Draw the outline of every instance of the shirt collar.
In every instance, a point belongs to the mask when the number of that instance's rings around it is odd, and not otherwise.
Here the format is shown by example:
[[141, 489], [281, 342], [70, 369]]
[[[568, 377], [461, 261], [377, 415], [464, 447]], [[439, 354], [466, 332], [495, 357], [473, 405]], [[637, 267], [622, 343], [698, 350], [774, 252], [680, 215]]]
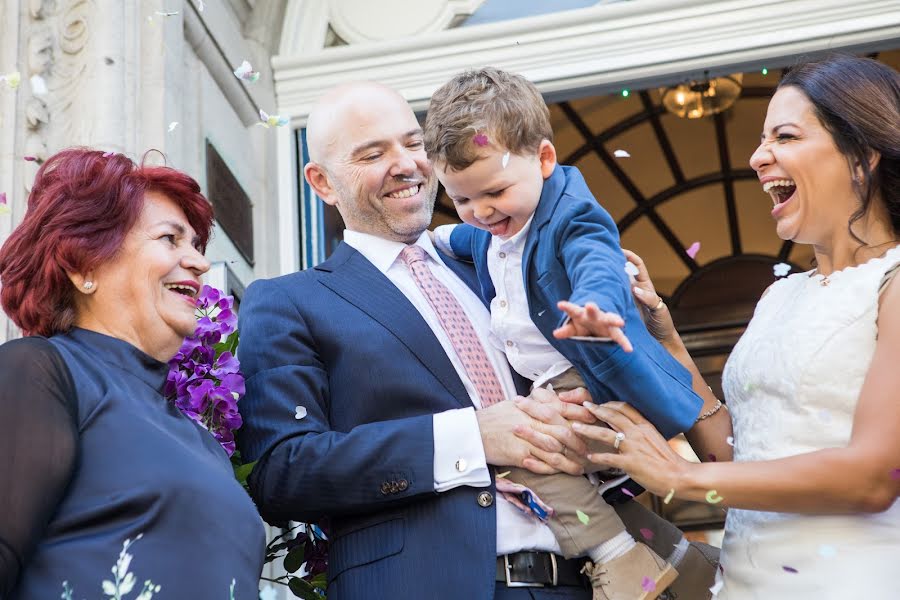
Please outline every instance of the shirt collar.
[[[359, 252], [381, 272], [385, 275], [389, 269], [397, 260], [402, 250], [407, 247], [406, 243], [389, 240], [370, 234], [344, 229], [344, 242]], [[415, 244], [421, 247], [439, 264], [443, 264], [427, 232], [423, 232], [416, 241]]]
[[520, 250], [524, 248], [525, 243], [529, 230], [534, 218], [534, 212], [529, 218], [521, 230], [506, 240], [497, 236], [492, 236], [492, 246], [507, 251], [511, 249]]

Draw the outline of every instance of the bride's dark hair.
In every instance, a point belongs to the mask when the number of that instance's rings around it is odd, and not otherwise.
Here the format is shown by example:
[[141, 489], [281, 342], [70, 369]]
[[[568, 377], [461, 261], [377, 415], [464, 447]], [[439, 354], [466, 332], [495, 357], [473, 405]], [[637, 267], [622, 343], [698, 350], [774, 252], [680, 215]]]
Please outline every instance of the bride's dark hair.
[[[852, 224], [865, 215], [874, 199], [880, 197], [888, 211], [895, 234], [900, 235], [900, 74], [890, 66], [871, 59], [842, 54], [834, 54], [818, 60], [799, 64], [791, 68], [778, 85], [778, 89], [791, 86], [803, 92], [813, 105], [816, 116], [831, 135], [839, 151], [846, 156], [851, 170], [859, 163], [862, 173], [861, 179], [854, 178], [854, 185], [862, 206], [851, 216], [849, 224], [853, 238], [864, 244], [852, 231]], [[874, 169], [870, 167], [870, 160], [877, 153], [881, 157]]]

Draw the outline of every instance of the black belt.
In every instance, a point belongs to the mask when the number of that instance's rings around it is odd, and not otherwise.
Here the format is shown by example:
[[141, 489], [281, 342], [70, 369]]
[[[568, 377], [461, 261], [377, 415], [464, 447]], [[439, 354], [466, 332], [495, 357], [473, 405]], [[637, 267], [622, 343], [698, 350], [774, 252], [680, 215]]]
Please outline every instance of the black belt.
[[547, 552], [537, 552], [524, 551], [511, 554], [497, 556], [496, 581], [504, 582], [510, 587], [532, 587], [555, 586], [559, 585], [585, 587], [586, 579], [580, 572], [585, 560], [581, 559], [566, 559], [560, 556]]

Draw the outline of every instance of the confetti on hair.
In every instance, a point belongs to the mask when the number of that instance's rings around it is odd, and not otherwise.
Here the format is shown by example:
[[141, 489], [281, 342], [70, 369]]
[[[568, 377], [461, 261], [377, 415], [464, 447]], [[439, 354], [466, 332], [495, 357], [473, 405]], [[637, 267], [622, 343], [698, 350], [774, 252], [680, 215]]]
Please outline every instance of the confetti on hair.
[[576, 514], [579, 520], [582, 524], [586, 525], [590, 522], [590, 517], [586, 514], [580, 510], [576, 510]]
[[512, 471], [505, 471], [507, 472], [500, 473], [496, 475], [496, 478], [504, 478], [508, 476], [511, 472]]
[[477, 146], [482, 147], [487, 146], [489, 143], [488, 137], [482, 133], [478, 133], [473, 137], [473, 141]]
[[641, 586], [644, 591], [648, 592], [652, 592], [656, 590], [656, 583], [650, 578], [646, 576], [643, 576]]
[[783, 262], [773, 265], [773, 272], [776, 277], [784, 277], [788, 275], [792, 269], [792, 266], [786, 263]]
[[891, 478], [894, 480], [900, 480], [900, 468], [896, 468], [891, 471]]
[[21, 81], [21, 76], [18, 71], [14, 71], [0, 76], [0, 81], [5, 82], [8, 87], [13, 90], [17, 89]]
[[233, 72], [238, 79], [249, 82], [256, 82], [260, 77], [260, 73], [257, 71], [253, 71], [251, 64], [246, 60], [244, 60], [239, 67], [236, 68]]
[[798, 570], [790, 566], [785, 565], [781, 568], [786, 572], [794, 574], [798, 573]]
[[627, 151], [619, 149], [618, 149], [614, 151], [614, 156], [617, 158], [630, 158], [631, 156]]
[[626, 487], [621, 487], [623, 488], [620, 488], [622, 493], [632, 498], [636, 498], [634, 494], [631, 490]]
[[290, 122], [288, 118], [277, 115], [269, 115], [260, 108], [259, 115], [261, 120], [258, 124], [266, 128], [275, 127], [281, 127], [286, 125]]
[[47, 94], [48, 90], [45, 79], [39, 74], [34, 74], [29, 80], [33, 96], [42, 96]]
[[169, 124], [168, 128], [168, 132], [172, 132], [176, 129], [180, 122], [174, 121]]
[[699, 241], [695, 241], [685, 250], [686, 254], [692, 259], [695, 258], [700, 249], [701, 245]]
[[670, 489], [668, 493], [663, 500], [664, 504], [669, 504], [673, 497], [674, 497], [675, 491], [673, 487], [672, 489]]
[[300, 420], [306, 417], [308, 413], [306, 407], [299, 405], [295, 407], [295, 414], [294, 418], [297, 420]]
[[726, 443], [730, 446], [734, 447], [734, 437], [732, 436], [728, 436], [726, 439]]
[[0, 192], [0, 215], [7, 214], [11, 212], [10, 208], [7, 203], [7, 194], [4, 192]]
[[108, 152], [104, 152], [102, 156], [104, 158], [108, 158], [115, 155], [116, 153], [112, 151], [106, 151]]
[[818, 549], [818, 554], [824, 558], [830, 558], [834, 557], [837, 553], [837, 549], [833, 546], [829, 545], [821, 545]]
[[503, 156], [501, 160], [502, 167], [505, 169], [507, 166], [509, 162], [510, 157], [510, 153], [508, 150]]
[[709, 490], [706, 494], [705, 498], [708, 503], [712, 504], [716, 504], [721, 502], [725, 499], [723, 497], [717, 494], [716, 490]]
[[641, 527], [640, 532], [644, 539], [648, 540], [649, 541], [653, 540], [654, 536], [655, 535], [653, 531], [647, 528], [642, 528]]
[[629, 261], [626, 261], [625, 266], [625, 272], [632, 276], [636, 278], [639, 274], [639, 270], [638, 267]]
[[168, 17], [175, 16], [179, 14], [179, 11], [155, 11], [155, 14], [164, 17]]

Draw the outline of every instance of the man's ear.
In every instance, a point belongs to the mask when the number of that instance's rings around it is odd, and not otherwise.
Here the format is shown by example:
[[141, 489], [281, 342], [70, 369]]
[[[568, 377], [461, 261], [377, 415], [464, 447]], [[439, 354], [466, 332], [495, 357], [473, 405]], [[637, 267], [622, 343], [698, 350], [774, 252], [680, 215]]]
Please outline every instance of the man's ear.
[[549, 178], [555, 169], [557, 162], [557, 154], [554, 146], [551, 141], [544, 139], [540, 144], [538, 152], [542, 176], [545, 180]]
[[91, 295], [97, 290], [97, 283], [94, 277], [94, 272], [90, 271], [86, 273], [74, 273], [66, 271], [67, 276], [75, 287], [77, 291], [86, 295]]
[[306, 180], [312, 188], [316, 195], [329, 205], [336, 206], [337, 202], [337, 196], [328, 174], [324, 167], [320, 163], [310, 162], [304, 168], [304, 175]]

